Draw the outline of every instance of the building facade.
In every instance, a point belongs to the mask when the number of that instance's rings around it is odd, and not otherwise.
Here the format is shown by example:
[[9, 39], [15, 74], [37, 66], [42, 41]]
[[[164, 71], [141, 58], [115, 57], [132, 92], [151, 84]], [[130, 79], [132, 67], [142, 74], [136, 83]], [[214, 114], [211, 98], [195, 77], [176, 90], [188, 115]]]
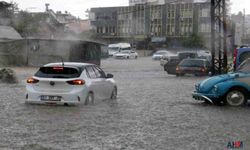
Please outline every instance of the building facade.
[[[211, 28], [210, 26], [211, 22], [210, 13], [210, 3], [206, 2], [200, 3], [168, 3], [161, 5], [156, 5], [140, 4], [132, 6], [122, 7], [100, 8], [91, 8], [89, 17], [90, 15], [91, 24], [94, 28], [98, 36], [106, 39], [111, 42], [120, 41], [126, 41], [132, 43], [138, 43], [142, 42], [146, 43], [151, 42], [164, 42], [168, 45], [181, 45], [181, 39], [189, 36], [194, 33], [204, 35], [205, 38], [209, 38], [211, 32]], [[210, 45], [209, 41], [206, 45]]]

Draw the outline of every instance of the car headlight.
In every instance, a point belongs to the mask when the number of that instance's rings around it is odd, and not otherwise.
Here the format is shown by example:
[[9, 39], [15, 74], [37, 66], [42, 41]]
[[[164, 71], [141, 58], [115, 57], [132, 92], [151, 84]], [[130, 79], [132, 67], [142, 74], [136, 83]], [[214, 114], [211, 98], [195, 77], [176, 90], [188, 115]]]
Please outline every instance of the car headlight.
[[195, 87], [196, 91], [199, 91], [199, 88], [200, 84], [195, 84]]
[[218, 92], [218, 86], [216, 84], [213, 88], [214, 93], [215, 92]]

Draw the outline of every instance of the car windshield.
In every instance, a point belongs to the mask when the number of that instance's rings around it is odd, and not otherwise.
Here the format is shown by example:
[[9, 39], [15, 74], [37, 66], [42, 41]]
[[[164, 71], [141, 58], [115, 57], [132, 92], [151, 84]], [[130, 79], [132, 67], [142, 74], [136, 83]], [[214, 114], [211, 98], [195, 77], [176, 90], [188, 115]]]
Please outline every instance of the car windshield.
[[185, 59], [187, 60], [183, 60], [179, 65], [179, 66], [186, 67], [203, 67], [204, 65], [204, 61], [202, 60], [197, 60]]
[[125, 48], [121, 48], [121, 50], [131, 50], [131, 48], [129, 47]]
[[76, 78], [80, 76], [82, 71], [81, 69], [77, 68], [73, 67], [75, 68], [69, 67], [60, 67], [54, 66], [56, 67], [41, 67], [35, 75], [36, 77], [47, 78]]
[[236, 71], [237, 72], [250, 72], [250, 59], [246, 59], [248, 60], [243, 61], [240, 65]]
[[120, 50], [119, 49], [119, 47], [109, 47], [109, 50], [116, 51]]
[[166, 51], [157, 51], [155, 54], [163, 55], [167, 53]]
[[130, 51], [121, 51], [120, 53], [126, 54], [130, 53]]

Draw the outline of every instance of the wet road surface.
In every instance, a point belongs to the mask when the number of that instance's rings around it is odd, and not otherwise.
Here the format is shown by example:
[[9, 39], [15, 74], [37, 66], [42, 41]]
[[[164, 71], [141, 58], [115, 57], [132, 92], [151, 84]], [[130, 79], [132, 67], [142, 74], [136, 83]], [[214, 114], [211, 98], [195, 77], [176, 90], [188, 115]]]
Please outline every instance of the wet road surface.
[[37, 68], [13, 68], [17, 71], [20, 83], [15, 85], [0, 84], [0, 149], [9, 150], [15, 149], [26, 150], [45, 150], [49, 149], [56, 150], [103, 150], [170, 150], [177, 149], [206, 150], [208, 149], [215, 150], [227, 149], [228, 142], [241, 140], [245, 149], [250, 149], [250, 107], [233, 108], [225, 106], [221, 107], [202, 103], [196, 101], [191, 98], [191, 93], [194, 88], [194, 84], [204, 79], [206, 77], [195, 77], [191, 76], [177, 77], [171, 75], [167, 75], [160, 66], [158, 61], [153, 61], [149, 58], [140, 58], [137, 60], [120, 60], [108, 59], [102, 61], [102, 67], [106, 72], [114, 74], [115, 79], [118, 85], [118, 99], [114, 101], [110, 100], [98, 101], [93, 105], [86, 106], [82, 105], [70, 107], [58, 106], [28, 105], [24, 103], [24, 91], [25, 93], [24, 79], [35, 72]]

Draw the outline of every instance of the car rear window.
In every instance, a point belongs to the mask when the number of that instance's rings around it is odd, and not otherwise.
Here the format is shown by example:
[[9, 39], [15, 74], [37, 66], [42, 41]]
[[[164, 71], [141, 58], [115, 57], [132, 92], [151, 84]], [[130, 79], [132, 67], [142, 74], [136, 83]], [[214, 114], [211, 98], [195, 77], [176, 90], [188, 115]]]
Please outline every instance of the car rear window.
[[82, 73], [82, 69], [81, 68], [73, 67], [41, 67], [35, 75], [36, 77], [49, 78], [75, 78], [80, 77], [81, 73]]
[[204, 61], [202, 60], [184, 60], [178, 65], [185, 67], [203, 67], [204, 65]]

